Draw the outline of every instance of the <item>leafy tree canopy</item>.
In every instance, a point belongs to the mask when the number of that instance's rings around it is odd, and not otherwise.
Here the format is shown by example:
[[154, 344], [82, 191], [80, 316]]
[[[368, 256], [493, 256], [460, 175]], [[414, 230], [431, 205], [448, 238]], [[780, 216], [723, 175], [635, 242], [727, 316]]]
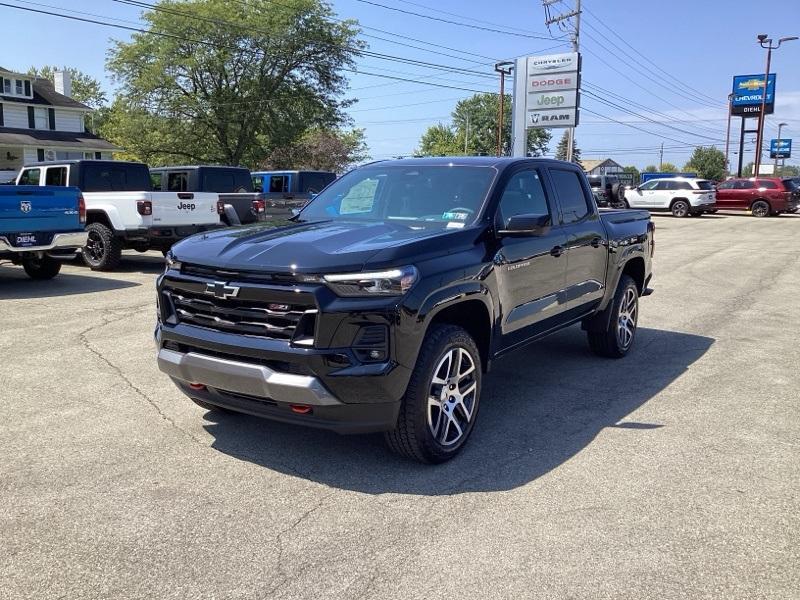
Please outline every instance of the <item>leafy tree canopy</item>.
[[269, 158], [259, 166], [263, 169], [301, 169], [330, 171], [341, 173], [356, 164], [369, 158], [367, 153], [363, 129], [355, 129], [347, 132], [318, 129], [307, 131], [296, 143], [274, 149]]
[[256, 166], [269, 157], [274, 150], [295, 144], [311, 129], [335, 129], [347, 121], [343, 111], [348, 103], [340, 99], [348, 84], [343, 71], [352, 67], [362, 45], [356, 38], [357, 29], [353, 21], [333, 22], [331, 5], [322, 0], [296, 0], [278, 5], [268, 0], [162, 0], [142, 16], [149, 32], [133, 34], [130, 42], [116, 41], [110, 51], [107, 67], [121, 88], [102, 133], [137, 158], [155, 165], [178, 161]]
[[713, 147], [697, 147], [683, 169], [688, 172], [696, 172], [699, 177], [718, 181], [724, 179], [727, 172], [725, 165], [725, 154], [720, 150]]
[[[420, 140], [419, 153], [423, 155], [485, 155], [494, 156], [497, 151], [497, 125], [499, 114], [499, 95], [489, 93], [480, 93], [458, 102], [452, 114], [452, 126], [438, 124], [427, 129]], [[547, 130], [541, 129], [529, 129], [527, 137], [527, 151], [530, 156], [540, 156], [545, 153], [552, 134]], [[505, 103], [506, 109], [504, 113], [502, 137], [503, 143], [502, 154], [510, 153], [511, 129], [511, 96], [507, 94]]]

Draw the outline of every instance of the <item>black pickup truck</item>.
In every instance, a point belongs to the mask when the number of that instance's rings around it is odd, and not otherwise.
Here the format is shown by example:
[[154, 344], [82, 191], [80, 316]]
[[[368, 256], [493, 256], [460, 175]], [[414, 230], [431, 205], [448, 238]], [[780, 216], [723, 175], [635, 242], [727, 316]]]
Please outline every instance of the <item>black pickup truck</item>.
[[347, 433], [383, 431], [392, 450], [423, 462], [441, 462], [454, 456], [467, 440], [477, 417], [483, 376], [498, 357], [568, 325], [582, 323], [593, 351], [602, 356], [620, 358], [631, 349], [636, 331], [639, 297], [649, 294], [655, 229], [646, 210], [597, 210], [586, 176], [573, 164], [545, 159], [462, 157], [382, 161], [356, 169], [329, 186], [284, 227], [260, 225], [196, 235], [175, 245], [157, 282], [159, 319], [155, 332], [159, 366], [187, 396], [206, 409], [230, 410]]

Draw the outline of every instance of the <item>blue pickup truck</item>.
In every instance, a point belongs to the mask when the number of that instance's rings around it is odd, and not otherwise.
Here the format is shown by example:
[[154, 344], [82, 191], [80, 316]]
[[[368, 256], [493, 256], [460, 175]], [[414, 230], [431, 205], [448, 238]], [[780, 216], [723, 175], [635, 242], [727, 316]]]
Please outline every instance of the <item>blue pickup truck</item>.
[[74, 187], [40, 186], [0, 186], [0, 261], [9, 260], [15, 264], [22, 265], [25, 271], [31, 278], [40, 280], [51, 279], [59, 273], [61, 266], [60, 258], [72, 256], [80, 248], [86, 244], [87, 234], [84, 229], [86, 218], [85, 204], [79, 189]]

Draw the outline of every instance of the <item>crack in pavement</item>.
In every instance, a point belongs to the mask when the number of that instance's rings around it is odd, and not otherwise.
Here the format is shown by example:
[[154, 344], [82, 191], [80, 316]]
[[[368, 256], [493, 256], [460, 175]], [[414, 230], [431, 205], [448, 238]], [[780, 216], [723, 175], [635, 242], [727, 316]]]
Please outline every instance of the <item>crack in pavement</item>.
[[[128, 308], [124, 314], [115, 318], [105, 317], [100, 324], [93, 325], [78, 334], [78, 338], [82, 346], [106, 365], [138, 396], [146, 402], [156, 411], [160, 418], [176, 430], [204, 448], [209, 448], [205, 441], [179, 426], [175, 421], [161, 409], [157, 402], [139, 387], [123, 372], [121, 368], [109, 360], [103, 353], [92, 346], [88, 334], [114, 323], [121, 321], [136, 315], [152, 305], [148, 303], [137, 308], [140, 310], [132, 310], [137, 307]], [[117, 311], [107, 309], [101, 312], [105, 315], [113, 314]]]

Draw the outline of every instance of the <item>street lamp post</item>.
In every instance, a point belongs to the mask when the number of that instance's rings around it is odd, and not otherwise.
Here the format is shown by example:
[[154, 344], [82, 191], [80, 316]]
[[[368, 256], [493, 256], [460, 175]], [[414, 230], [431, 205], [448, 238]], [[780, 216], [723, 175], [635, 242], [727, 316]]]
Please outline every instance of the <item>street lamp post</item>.
[[494, 68], [500, 75], [499, 111], [496, 138], [496, 153], [498, 157], [502, 155], [502, 144], [503, 138], [502, 134], [504, 118], [505, 88], [505, 76], [512, 73], [513, 62], [507, 61], [497, 63]]
[[768, 82], [770, 67], [772, 50], [778, 49], [784, 41], [798, 40], [798, 36], [784, 37], [779, 39], [776, 45], [773, 46], [773, 40], [766, 34], [759, 34], [757, 38], [761, 47], [768, 50], [762, 95], [762, 100], [758, 123], [758, 133], [756, 145], [756, 153], [754, 163], [754, 176], [758, 178], [760, 169], [762, 146], [767, 94], [768, 90]]
[[778, 125], [777, 144], [774, 162], [774, 171], [773, 175], [778, 176], [778, 154], [780, 153], [781, 145], [781, 131], [784, 126], [787, 126], [787, 123], [779, 123]]

